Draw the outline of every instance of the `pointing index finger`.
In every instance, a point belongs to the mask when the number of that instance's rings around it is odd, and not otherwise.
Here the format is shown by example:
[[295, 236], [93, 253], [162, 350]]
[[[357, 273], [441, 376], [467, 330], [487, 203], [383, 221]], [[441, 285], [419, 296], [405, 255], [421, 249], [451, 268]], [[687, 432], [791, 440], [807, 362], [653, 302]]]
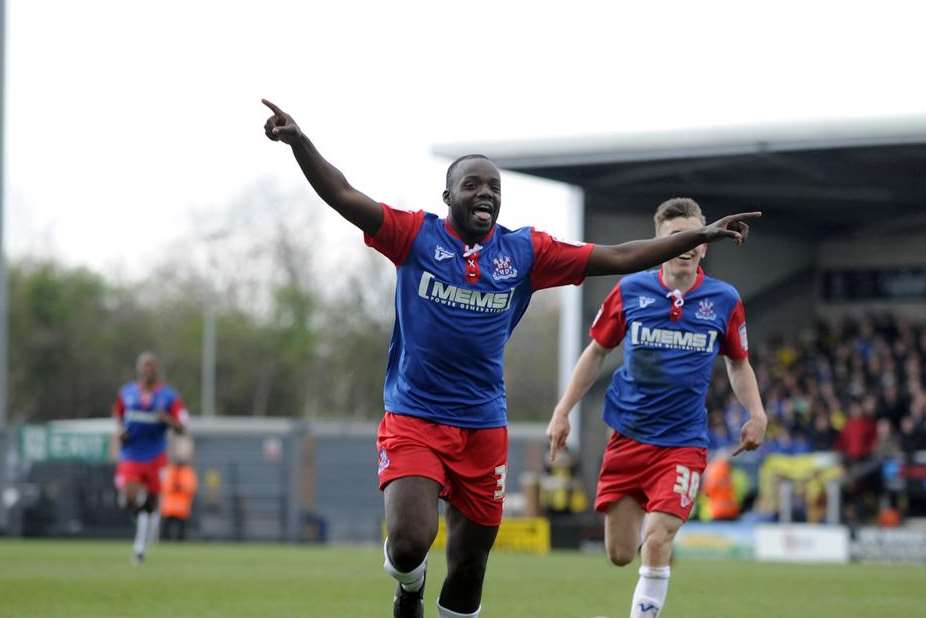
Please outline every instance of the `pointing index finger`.
[[741, 221], [758, 218], [762, 216], [762, 211], [753, 211], [755, 212], [738, 213], [730, 216], [731, 219], [735, 221]]
[[284, 113], [279, 107], [267, 99], [261, 98], [262, 103], [272, 110], [275, 114], [279, 115], [283, 115]]

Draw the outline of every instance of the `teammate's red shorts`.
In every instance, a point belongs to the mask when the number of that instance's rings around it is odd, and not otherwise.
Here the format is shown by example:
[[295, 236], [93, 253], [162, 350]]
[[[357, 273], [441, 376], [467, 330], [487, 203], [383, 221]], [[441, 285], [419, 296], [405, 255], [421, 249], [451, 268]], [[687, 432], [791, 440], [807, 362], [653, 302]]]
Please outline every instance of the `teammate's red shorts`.
[[411, 476], [419, 476], [433, 479], [442, 486], [441, 496], [470, 520], [483, 526], [497, 526], [501, 523], [506, 478], [508, 441], [506, 427], [483, 429], [467, 429], [434, 423], [412, 416], [386, 413], [379, 427], [377, 439], [379, 484], [381, 491], [394, 479]]
[[160, 481], [160, 473], [167, 463], [166, 453], [162, 453], [152, 460], [144, 461], [120, 460], [117, 465], [114, 479], [115, 485], [120, 490], [130, 483], [140, 483], [145, 485], [147, 491], [152, 494], [159, 494], [161, 486]]
[[611, 505], [626, 496], [634, 498], [646, 512], [665, 512], [686, 521], [692, 509], [706, 464], [707, 451], [703, 448], [693, 447], [662, 447], [640, 443], [615, 431], [606, 448], [599, 477], [595, 507], [597, 511], [606, 512]]

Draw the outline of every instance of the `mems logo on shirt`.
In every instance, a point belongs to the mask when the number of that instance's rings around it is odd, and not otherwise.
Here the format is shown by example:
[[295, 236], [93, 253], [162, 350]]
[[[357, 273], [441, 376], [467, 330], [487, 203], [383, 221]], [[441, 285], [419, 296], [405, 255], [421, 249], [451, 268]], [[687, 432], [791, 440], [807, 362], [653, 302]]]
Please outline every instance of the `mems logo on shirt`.
[[650, 328], [645, 326], [640, 322], [636, 321], [631, 323], [631, 341], [633, 345], [641, 345], [660, 348], [702, 352], [711, 352], [718, 335], [717, 330], [711, 330], [705, 333], [659, 328]]
[[161, 422], [157, 417], [157, 411], [131, 410], [126, 410], [124, 417], [127, 422], [141, 423], [146, 424], [155, 424]]
[[477, 312], [485, 312], [498, 313], [509, 310], [514, 292], [514, 288], [505, 292], [484, 292], [467, 288], [462, 288], [436, 279], [433, 274], [426, 271], [422, 273], [417, 295], [433, 302]]

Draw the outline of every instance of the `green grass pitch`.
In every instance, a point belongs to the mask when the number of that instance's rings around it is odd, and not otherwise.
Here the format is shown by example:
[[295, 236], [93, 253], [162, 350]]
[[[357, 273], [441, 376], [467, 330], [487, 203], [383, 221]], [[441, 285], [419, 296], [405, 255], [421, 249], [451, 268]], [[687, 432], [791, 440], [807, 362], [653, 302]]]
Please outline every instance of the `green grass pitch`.
[[[0, 618], [295, 618], [308, 617], [379, 618], [391, 615], [392, 582], [381, 570], [382, 554], [378, 548], [208, 544], [156, 545], [141, 568], [130, 566], [130, 542], [26, 541], [0, 540]], [[849, 565], [845, 566], [762, 564], [744, 561], [680, 560], [674, 564], [669, 598], [662, 618], [789, 618], [912, 617], [926, 615], [926, 566]], [[603, 555], [557, 552], [545, 557], [499, 553], [491, 556], [481, 618], [623, 618], [629, 614], [629, 601], [636, 579], [636, 566], [620, 569], [608, 565]], [[431, 558], [425, 615], [436, 616], [435, 601], [445, 569], [444, 557], [436, 552]]]

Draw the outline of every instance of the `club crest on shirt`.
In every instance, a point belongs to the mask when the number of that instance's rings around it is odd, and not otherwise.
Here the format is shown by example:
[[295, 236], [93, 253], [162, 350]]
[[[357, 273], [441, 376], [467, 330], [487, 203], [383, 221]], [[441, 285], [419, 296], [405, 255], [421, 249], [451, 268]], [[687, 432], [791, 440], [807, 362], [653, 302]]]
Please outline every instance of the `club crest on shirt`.
[[439, 262], [450, 258], [454, 257], [454, 253], [444, 248], [438, 244], [435, 248], [434, 255], [434, 259]]
[[643, 309], [655, 303], [656, 299], [652, 297], [644, 296], [639, 296], [638, 299], [640, 308]]
[[518, 271], [512, 264], [511, 256], [500, 256], [493, 259], [492, 261], [494, 269], [492, 273], [492, 278], [495, 280], [505, 280], [517, 277]]
[[713, 304], [710, 300], [706, 299], [700, 301], [695, 317], [702, 320], [712, 320], [716, 318], [716, 315]]

